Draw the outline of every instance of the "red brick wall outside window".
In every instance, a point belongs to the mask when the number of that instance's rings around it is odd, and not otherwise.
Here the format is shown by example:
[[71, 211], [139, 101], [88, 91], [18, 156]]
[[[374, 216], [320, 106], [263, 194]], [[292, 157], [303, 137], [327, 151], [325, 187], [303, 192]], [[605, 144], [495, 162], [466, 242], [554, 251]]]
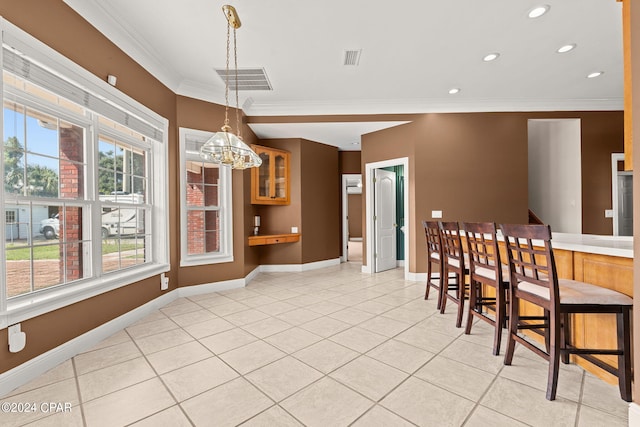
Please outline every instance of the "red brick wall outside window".
[[216, 252], [220, 252], [220, 218], [218, 209], [219, 203], [219, 168], [212, 165], [201, 162], [198, 168], [196, 162], [189, 162], [191, 166], [187, 172], [187, 189], [186, 193], [187, 201], [187, 255], [195, 255]]

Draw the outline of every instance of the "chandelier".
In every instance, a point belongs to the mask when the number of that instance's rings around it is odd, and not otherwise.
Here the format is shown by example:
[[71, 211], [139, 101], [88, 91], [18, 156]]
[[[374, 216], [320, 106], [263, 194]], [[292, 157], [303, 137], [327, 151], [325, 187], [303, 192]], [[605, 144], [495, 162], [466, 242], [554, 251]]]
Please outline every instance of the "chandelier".
[[[227, 21], [226, 66], [225, 89], [225, 117], [221, 132], [217, 132], [203, 144], [200, 150], [200, 156], [207, 161], [228, 166], [234, 169], [244, 169], [252, 167], [259, 167], [262, 163], [261, 158], [242, 140], [238, 90], [238, 77], [236, 31], [241, 25], [240, 20], [234, 7], [229, 5], [224, 5], [222, 9]], [[233, 26], [233, 36], [235, 79], [236, 119], [237, 135], [233, 133], [229, 121], [229, 87], [230, 37]]]

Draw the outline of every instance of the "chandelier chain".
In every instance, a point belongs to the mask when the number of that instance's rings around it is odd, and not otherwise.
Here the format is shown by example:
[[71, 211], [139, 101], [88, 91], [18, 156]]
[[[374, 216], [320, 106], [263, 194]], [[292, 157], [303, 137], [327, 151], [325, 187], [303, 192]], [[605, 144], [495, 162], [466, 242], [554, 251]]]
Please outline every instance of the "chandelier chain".
[[[224, 125], [229, 126], [228, 112], [229, 108], [229, 72], [230, 50], [230, 34], [231, 26], [229, 22], [227, 24], [226, 51], [226, 66], [225, 89], [225, 116]], [[234, 31], [235, 34], [235, 28]], [[235, 45], [234, 48], [235, 51]]]
[[242, 139], [242, 128], [240, 120], [240, 113], [239, 102], [238, 87], [239, 83], [238, 78], [238, 64], [237, 53], [236, 30], [235, 25], [233, 31], [234, 53], [234, 57], [235, 79], [235, 85], [236, 107], [236, 122], [237, 130], [236, 128], [238, 138]]

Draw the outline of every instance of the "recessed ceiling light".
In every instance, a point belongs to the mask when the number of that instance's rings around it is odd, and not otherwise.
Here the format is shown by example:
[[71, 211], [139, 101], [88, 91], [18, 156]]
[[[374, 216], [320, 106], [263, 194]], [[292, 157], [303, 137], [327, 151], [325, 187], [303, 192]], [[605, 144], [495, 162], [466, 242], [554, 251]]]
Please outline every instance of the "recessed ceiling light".
[[587, 78], [593, 78], [601, 76], [604, 72], [600, 71], [596, 71], [598, 72], [593, 72], [587, 75]]
[[492, 61], [497, 59], [500, 55], [499, 53], [491, 53], [487, 55], [483, 58], [483, 61], [487, 62]]
[[564, 53], [568, 52], [572, 50], [576, 47], [576, 44], [570, 44], [562, 46], [561, 47], [557, 49], [557, 53]]
[[531, 18], [537, 18], [543, 15], [549, 11], [550, 7], [549, 5], [543, 5], [535, 7], [528, 12], [528, 17]]
[[453, 88], [448, 91], [449, 94], [456, 94], [460, 92], [460, 89], [458, 88]]

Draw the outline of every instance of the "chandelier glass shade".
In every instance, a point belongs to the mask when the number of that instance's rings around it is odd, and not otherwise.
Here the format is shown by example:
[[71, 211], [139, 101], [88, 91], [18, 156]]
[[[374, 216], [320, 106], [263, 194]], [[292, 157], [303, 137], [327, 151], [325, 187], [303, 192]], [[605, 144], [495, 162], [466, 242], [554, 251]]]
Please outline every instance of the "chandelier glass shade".
[[230, 166], [234, 169], [243, 169], [260, 166], [262, 161], [258, 155], [246, 144], [237, 136], [231, 132], [231, 128], [227, 126], [223, 126], [222, 131], [216, 133], [210, 138], [205, 143], [201, 148], [200, 155], [206, 161]]
[[[241, 131], [240, 112], [238, 98], [238, 73], [237, 58], [236, 29], [241, 26], [240, 20], [234, 7], [229, 5], [224, 5], [222, 8], [227, 20], [227, 36], [225, 94], [225, 120], [220, 132], [216, 133], [204, 143], [200, 150], [200, 157], [207, 161], [218, 164], [229, 166], [234, 169], [244, 169], [252, 167], [259, 167], [262, 163], [261, 158], [242, 140]], [[229, 109], [229, 78], [230, 42], [231, 28], [233, 28], [235, 75], [236, 82], [235, 86], [236, 104], [236, 124], [238, 135], [232, 134], [232, 129], [229, 125], [228, 111]]]

